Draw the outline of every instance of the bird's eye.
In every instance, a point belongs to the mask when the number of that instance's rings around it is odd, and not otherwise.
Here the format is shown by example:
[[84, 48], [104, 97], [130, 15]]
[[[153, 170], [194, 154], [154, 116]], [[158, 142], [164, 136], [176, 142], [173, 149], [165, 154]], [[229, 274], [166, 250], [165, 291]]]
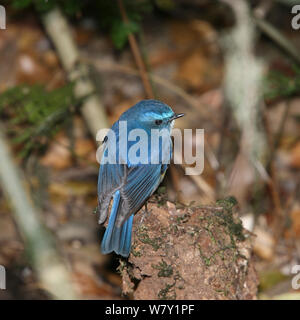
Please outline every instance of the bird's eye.
[[155, 124], [158, 125], [162, 124], [163, 121], [161, 120], [155, 120]]

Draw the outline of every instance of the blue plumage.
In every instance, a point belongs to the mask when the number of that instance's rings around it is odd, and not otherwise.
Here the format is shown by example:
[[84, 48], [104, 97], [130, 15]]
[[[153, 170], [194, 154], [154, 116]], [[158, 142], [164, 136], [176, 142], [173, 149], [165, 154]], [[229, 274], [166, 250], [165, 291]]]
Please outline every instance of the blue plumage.
[[[157, 188], [162, 180], [168, 165], [166, 162], [170, 160], [172, 153], [170, 134], [173, 125], [173, 121], [184, 114], [175, 114], [169, 106], [157, 100], [143, 100], [132, 107], [122, 114], [117, 122], [113, 124], [111, 130], [116, 138], [114, 138], [109, 133], [103, 143], [103, 153], [99, 171], [98, 184], [98, 199], [99, 223], [104, 223], [107, 217], [110, 203], [113, 197], [113, 202], [107, 228], [104, 235], [101, 246], [101, 250], [104, 255], [113, 251], [125, 257], [129, 256], [131, 245], [131, 238], [133, 219], [134, 214], [140, 209]], [[160, 142], [158, 146], [152, 147], [151, 138], [152, 129], [156, 129], [160, 130], [165, 129], [167, 142], [166, 145]], [[143, 144], [144, 150], [139, 150], [135, 153], [140, 161], [136, 162], [131, 152], [142, 137], [144, 137]], [[137, 140], [132, 139], [131, 134], [137, 129], [141, 129], [145, 132]], [[115, 157], [117, 163], [105, 163], [105, 157], [110, 159]], [[118, 132], [125, 122], [127, 129], [126, 134]], [[157, 156], [158, 162], [151, 162], [153, 155]], [[111, 152], [113, 145], [117, 145], [115, 151]], [[124, 138], [128, 140], [124, 144]], [[112, 157], [108, 157], [109, 152]]]
[[133, 214], [126, 220], [120, 228], [116, 227], [115, 221], [120, 201], [120, 191], [116, 191], [116, 192], [113, 198], [113, 204], [109, 221], [107, 228], [102, 241], [101, 248], [102, 253], [105, 254], [109, 253], [113, 251], [123, 256], [128, 256], [130, 251], [131, 243], [131, 237], [133, 218]]

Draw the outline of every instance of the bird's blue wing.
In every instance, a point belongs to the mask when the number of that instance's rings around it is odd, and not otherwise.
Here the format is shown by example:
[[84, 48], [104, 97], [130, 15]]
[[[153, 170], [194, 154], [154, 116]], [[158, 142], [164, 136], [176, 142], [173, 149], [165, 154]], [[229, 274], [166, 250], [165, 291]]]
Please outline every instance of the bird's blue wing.
[[145, 202], [152, 194], [156, 189], [161, 181], [162, 168], [163, 166], [159, 164], [148, 164], [146, 165], [138, 165], [127, 168], [126, 180], [120, 189], [121, 197], [121, 203], [116, 219], [116, 225], [121, 226], [126, 219], [132, 214], [134, 214], [142, 207]]
[[122, 184], [123, 177], [124, 177], [125, 170], [125, 166], [121, 164], [102, 164], [99, 169], [98, 184], [98, 195], [104, 195], [111, 192], [113, 190]]
[[[118, 154], [113, 145], [118, 142], [118, 121], [112, 127], [110, 133], [105, 137], [99, 150], [100, 165], [98, 179], [98, 201], [99, 223], [103, 223], [106, 219], [108, 214], [108, 210], [111, 199], [115, 193], [120, 188], [123, 183], [124, 178], [126, 169], [126, 166], [122, 164], [105, 163], [104, 159], [107, 157], [108, 152], [109, 148], [117, 159]], [[115, 133], [115, 137], [116, 141], [111, 138], [110, 134], [112, 134]]]
[[99, 223], [101, 224], [106, 220], [108, 213], [108, 208], [112, 197], [117, 190], [122, 186], [123, 182], [124, 173], [126, 169], [124, 165], [114, 164], [102, 164], [100, 166], [98, 180], [98, 201]]

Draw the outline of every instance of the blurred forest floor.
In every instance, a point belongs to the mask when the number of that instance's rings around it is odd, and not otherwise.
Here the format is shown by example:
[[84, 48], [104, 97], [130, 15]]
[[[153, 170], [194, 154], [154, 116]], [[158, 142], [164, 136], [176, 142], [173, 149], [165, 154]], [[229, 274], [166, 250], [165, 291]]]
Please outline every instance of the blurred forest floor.
[[[159, 192], [166, 191], [170, 200], [187, 204], [208, 205], [212, 203], [210, 189], [214, 190], [214, 199], [226, 196], [225, 185], [239, 147], [239, 132], [225, 101], [223, 91], [224, 60], [220, 43], [220, 33], [232, 26], [232, 19], [224, 12], [204, 8], [198, 16], [191, 9], [181, 15], [149, 14], [143, 19], [142, 28], [137, 37], [148, 68], [154, 76], [152, 80], [156, 97], [167, 103], [177, 112], [183, 112], [187, 115], [176, 124], [180, 128], [204, 128], [206, 141], [205, 169], [202, 175], [204, 182], [184, 175], [183, 169], [175, 165], [169, 171]], [[94, 210], [97, 205], [97, 184], [98, 164], [95, 157], [97, 143], [88, 131], [84, 121], [78, 112], [73, 113], [66, 125], [57, 128], [47, 147], [28, 158], [24, 169], [34, 200], [40, 209], [44, 223], [52, 232], [57, 240], [59, 249], [70, 267], [72, 278], [81, 297], [88, 299], [121, 299], [121, 277], [116, 271], [119, 258], [115, 256], [103, 256], [100, 252], [100, 242], [103, 228], [98, 225]], [[299, 188], [300, 144], [299, 139], [300, 99], [299, 90], [291, 96], [281, 93], [279, 88], [272, 98], [266, 100], [266, 117], [269, 124], [269, 134], [274, 140], [283, 122], [283, 118], [288, 105], [285, 123], [273, 156], [277, 182], [277, 188], [283, 211], [282, 229], [279, 233], [271, 226], [275, 219], [274, 205], [269, 191], [254, 185], [249, 186], [244, 195], [239, 199], [239, 185], [235, 186], [243, 221], [256, 235], [254, 246], [255, 262], [260, 281], [259, 297], [271, 297], [294, 291], [291, 287], [291, 267], [300, 263], [300, 215]], [[60, 94], [68, 96], [67, 79], [54, 49], [36, 15], [32, 11], [8, 19], [7, 30], [0, 32], [0, 93], [22, 84], [22, 90], [28, 91], [39, 101], [38, 93], [65, 88]], [[110, 37], [97, 29], [93, 21], [89, 19], [74, 19], [73, 33], [83, 58], [90, 64], [91, 72], [111, 124], [128, 108], [145, 97], [142, 83], [138, 75], [129, 45], [120, 50], [115, 48]], [[9, 205], [1, 191], [0, 200], [0, 264], [7, 267], [7, 290], [0, 291], [0, 299], [48, 299], [49, 297], [40, 285], [25, 255], [26, 251], [10, 212]], [[275, 71], [284, 76], [289, 86], [299, 75], [285, 53], [281, 52], [267, 37], [259, 35], [255, 54], [263, 59], [266, 65], [265, 75]], [[1, 101], [1, 118], [8, 133], [16, 157], [21, 165], [20, 151], [24, 150], [24, 142], [13, 142], [17, 137], [21, 137], [28, 123], [23, 119], [13, 122], [16, 112], [9, 105], [9, 100]], [[274, 6], [267, 18], [300, 50], [299, 31], [292, 31], [290, 24], [291, 15], [286, 7]], [[24, 109], [31, 105], [27, 100]], [[38, 84], [44, 87], [31, 87]], [[56, 104], [54, 97], [51, 103]]]

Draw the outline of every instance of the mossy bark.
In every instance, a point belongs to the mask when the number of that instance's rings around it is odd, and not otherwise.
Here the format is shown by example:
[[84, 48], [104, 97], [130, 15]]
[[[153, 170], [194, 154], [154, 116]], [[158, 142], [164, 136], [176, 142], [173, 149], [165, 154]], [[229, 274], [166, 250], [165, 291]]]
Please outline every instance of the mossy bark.
[[142, 223], [140, 223], [143, 213], [143, 209], [135, 216], [132, 251], [128, 260], [121, 260], [120, 270], [123, 278], [123, 293], [132, 295], [134, 299], [256, 299], [258, 281], [251, 257], [251, 234], [243, 229], [241, 222], [234, 209], [235, 203], [231, 198], [219, 202], [216, 207], [207, 208], [191, 207], [176, 207], [173, 203], [167, 202], [158, 208], [157, 201], [148, 205], [151, 213], [145, 216]]

